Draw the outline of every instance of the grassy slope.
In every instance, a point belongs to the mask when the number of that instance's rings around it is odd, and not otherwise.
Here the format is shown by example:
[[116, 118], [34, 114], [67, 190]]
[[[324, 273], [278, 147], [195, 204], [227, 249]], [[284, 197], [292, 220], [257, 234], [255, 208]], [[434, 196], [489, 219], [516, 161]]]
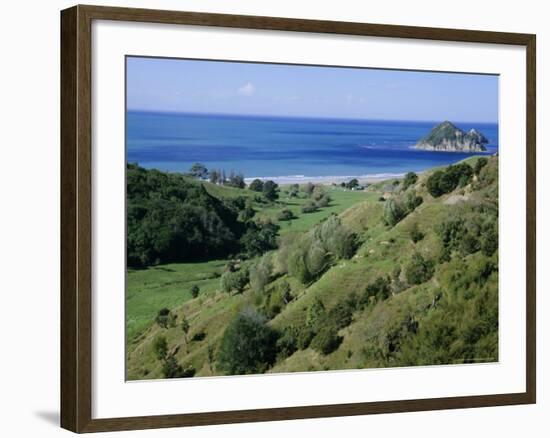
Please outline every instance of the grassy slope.
[[[176, 357], [180, 363], [191, 364], [197, 369], [197, 376], [212, 374], [207, 362], [207, 347], [216, 345], [229, 321], [242, 308], [253, 303], [254, 298], [249, 290], [241, 295], [228, 296], [218, 291], [219, 281], [213, 274], [219, 275], [223, 262], [209, 262], [208, 264], [163, 266], [129, 274], [128, 315], [132, 315], [133, 333], [142, 332], [129, 346], [128, 375], [130, 379], [157, 378], [161, 376], [160, 362], [155, 359], [152, 349], [152, 341], [159, 333], [165, 335], [171, 348], [177, 350]], [[380, 275], [389, 275], [396, 265], [403, 265], [415, 251], [434, 258], [440, 246], [434, 231], [435, 225], [441, 222], [450, 207], [445, 202], [453, 193], [434, 200], [422, 186], [429, 173], [421, 177], [416, 186], [417, 191], [424, 197], [424, 203], [391, 230], [381, 224], [383, 203], [378, 201], [377, 185], [367, 192], [349, 192], [337, 188], [332, 191], [333, 205], [316, 214], [301, 215], [291, 223], [294, 230], [305, 230], [328, 215], [331, 209], [341, 215], [342, 221], [360, 234], [363, 243], [352, 260], [340, 261], [308, 288], [287, 276], [275, 280], [272, 286], [283, 280], [289, 281], [296, 299], [284, 308], [270, 323], [279, 329], [291, 324], [300, 325], [304, 320], [307, 308], [315, 298], [321, 298], [328, 310], [345, 294], [362, 293], [366, 285]], [[276, 363], [270, 372], [376, 367], [382, 365], [368, 352], [384, 342], [383, 335], [396, 323], [412, 313], [418, 318], [428, 317], [430, 305], [440, 288], [440, 281], [447, 268], [445, 264], [440, 266], [431, 281], [407, 289], [387, 300], [355, 313], [352, 324], [339, 332], [344, 338], [342, 345], [334, 353], [324, 356], [308, 348]], [[179, 325], [165, 330], [150, 322], [156, 311], [164, 306], [174, 309], [179, 322], [184, 314], [192, 326], [186, 343]], [[427, 237], [415, 245], [408, 236], [408, 229], [415, 221]], [[195, 281], [201, 286], [201, 297], [190, 300], [188, 289]], [[214, 187], [217, 197], [244, 191]], [[264, 210], [258, 214], [274, 215], [278, 208]], [[204, 340], [190, 341], [198, 333], [204, 333]], [[163, 268], [173, 269], [177, 274], [166, 272]], [[280, 231], [285, 232], [284, 222]], [[476, 159], [469, 158], [470, 165]], [[472, 197], [481, 196], [473, 192]], [[289, 207], [300, 209], [298, 205]]]

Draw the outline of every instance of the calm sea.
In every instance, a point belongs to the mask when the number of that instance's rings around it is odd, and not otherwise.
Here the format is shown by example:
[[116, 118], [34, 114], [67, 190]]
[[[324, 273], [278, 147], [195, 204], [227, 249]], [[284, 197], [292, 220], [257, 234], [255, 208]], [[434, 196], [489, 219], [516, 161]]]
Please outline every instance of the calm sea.
[[[141, 166], [169, 171], [187, 171], [194, 162], [204, 163], [208, 169], [223, 169], [243, 173], [246, 178], [265, 177], [380, 176], [403, 174], [408, 171], [421, 171], [435, 166], [449, 164], [465, 158], [469, 154], [420, 151], [410, 148], [439, 122], [381, 121], [210, 115], [140, 112], [128, 111], [127, 116], [127, 161], [138, 162]], [[498, 152], [498, 124], [465, 123], [455, 122], [457, 126], [465, 130], [476, 128], [489, 139], [488, 154]]]

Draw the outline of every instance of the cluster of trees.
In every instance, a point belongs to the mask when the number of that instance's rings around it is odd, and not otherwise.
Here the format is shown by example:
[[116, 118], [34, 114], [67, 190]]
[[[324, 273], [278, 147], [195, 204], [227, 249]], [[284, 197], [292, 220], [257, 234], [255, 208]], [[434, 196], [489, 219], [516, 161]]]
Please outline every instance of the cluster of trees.
[[269, 201], [272, 202], [276, 201], [279, 197], [279, 187], [275, 182], [271, 180], [263, 181], [259, 179], [255, 179], [249, 184], [249, 189], [256, 192], [262, 193], [265, 198]]
[[186, 175], [201, 180], [209, 180], [211, 183], [216, 184], [230, 186], [238, 188], [245, 188], [246, 186], [244, 179], [244, 176], [241, 172], [237, 173], [232, 170], [228, 175], [224, 169], [211, 170], [209, 171], [203, 163], [194, 163]]
[[310, 199], [302, 205], [302, 213], [311, 213], [316, 211], [321, 208], [327, 207], [332, 200], [329, 194], [327, 193], [322, 185], [316, 185], [309, 183], [303, 188], [306, 194]]
[[279, 253], [285, 260], [288, 273], [304, 284], [310, 283], [319, 277], [335, 260], [351, 258], [355, 252], [357, 243], [356, 235], [343, 225], [337, 215], [332, 215], [310, 231], [292, 240], [283, 242], [290, 246]]
[[450, 193], [458, 187], [464, 187], [470, 182], [475, 170], [470, 165], [463, 163], [458, 164], [449, 166], [444, 170], [435, 171], [427, 180], [427, 188], [430, 194], [436, 198], [444, 194]]
[[190, 182], [182, 175], [144, 169], [134, 164], [127, 164], [127, 258], [129, 266], [137, 267], [168, 262], [210, 257], [224, 256], [238, 249], [239, 245], [238, 240], [244, 230], [243, 224], [238, 221], [238, 214], [223, 203], [207, 193], [202, 185]]
[[[142, 267], [154, 264], [205, 258], [226, 257], [239, 253], [247, 257], [253, 257], [275, 248], [278, 226], [269, 222], [263, 223], [252, 220], [256, 213], [249, 199], [242, 196], [220, 200], [210, 195], [202, 185], [188, 180], [182, 175], [144, 169], [134, 164], [127, 164], [127, 255], [128, 265], [132, 267]], [[263, 184], [264, 195], [268, 198], [278, 195], [277, 184], [268, 181]], [[194, 169], [197, 175], [201, 174], [200, 169]]]

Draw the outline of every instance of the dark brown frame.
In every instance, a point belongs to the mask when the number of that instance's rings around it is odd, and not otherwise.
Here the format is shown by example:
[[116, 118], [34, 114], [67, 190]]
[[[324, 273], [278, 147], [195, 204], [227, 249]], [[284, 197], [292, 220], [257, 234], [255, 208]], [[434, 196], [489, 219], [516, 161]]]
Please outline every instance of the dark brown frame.
[[[80, 5], [61, 11], [61, 427], [76, 432], [90, 432], [297, 419], [507, 405], [536, 403], [536, 249], [535, 245], [536, 227], [536, 123], [536, 35], [526, 34], [325, 21], [267, 17], [88, 6]], [[92, 324], [91, 267], [91, 180], [92, 174], [91, 135], [91, 20], [110, 20], [304, 32], [500, 44], [525, 46], [527, 56], [526, 118], [527, 172], [527, 253], [526, 392], [505, 394], [310, 406], [137, 417], [92, 419]]]

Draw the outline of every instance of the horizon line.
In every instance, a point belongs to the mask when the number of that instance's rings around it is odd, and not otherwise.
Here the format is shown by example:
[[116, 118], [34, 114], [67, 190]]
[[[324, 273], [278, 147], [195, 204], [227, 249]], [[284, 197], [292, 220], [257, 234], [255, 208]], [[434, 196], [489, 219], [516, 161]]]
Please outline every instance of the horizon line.
[[[347, 117], [303, 115], [289, 115], [267, 114], [230, 113], [204, 112], [177, 110], [145, 109], [141, 108], [126, 108], [126, 112], [149, 113], [183, 115], [211, 116], [232, 117], [272, 118], [295, 119], [334, 120], [363, 121], [376, 121], [399, 122], [420, 122], [441, 123], [446, 120], [451, 121], [447, 118], [440, 121], [436, 120], [418, 119], [401, 119], [367, 118]], [[452, 123], [462, 123], [499, 124], [499, 120], [492, 121], [458, 120], [453, 120]]]

